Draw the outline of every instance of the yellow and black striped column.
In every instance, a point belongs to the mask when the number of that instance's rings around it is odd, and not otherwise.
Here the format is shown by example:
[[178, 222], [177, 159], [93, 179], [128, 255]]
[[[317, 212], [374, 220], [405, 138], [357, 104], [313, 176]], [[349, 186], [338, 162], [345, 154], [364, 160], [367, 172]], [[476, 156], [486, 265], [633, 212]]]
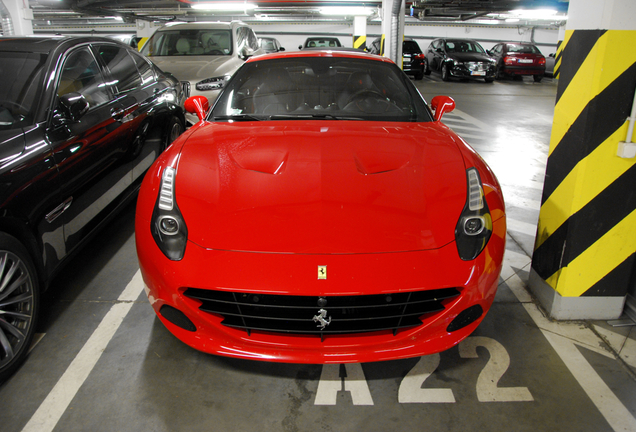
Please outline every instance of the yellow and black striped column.
[[367, 16], [354, 16], [353, 35], [353, 48], [358, 49], [366, 49], [366, 39], [367, 41], [366, 32], [366, 26]]
[[558, 79], [560, 70], [561, 60], [563, 49], [564, 48], [563, 41], [559, 40], [557, 44], [557, 49], [555, 55], [555, 60], [553, 73], [553, 77], [554, 79]]
[[559, 79], [538, 230], [533, 257], [530, 285], [552, 317], [559, 319], [613, 319], [621, 315], [623, 302], [636, 266], [636, 158], [627, 159], [617, 156], [618, 143], [626, 139], [629, 118], [636, 86], [636, 30], [568, 30], [559, 48]]

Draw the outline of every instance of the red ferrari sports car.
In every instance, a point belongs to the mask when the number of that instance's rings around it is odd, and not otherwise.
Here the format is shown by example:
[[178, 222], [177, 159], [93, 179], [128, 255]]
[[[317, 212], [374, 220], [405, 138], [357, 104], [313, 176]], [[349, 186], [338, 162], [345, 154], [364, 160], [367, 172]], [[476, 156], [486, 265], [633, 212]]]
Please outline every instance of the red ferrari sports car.
[[161, 321], [175, 336], [195, 349], [219, 355], [278, 362], [315, 363], [369, 362], [426, 355], [451, 348], [475, 330], [493, 303], [504, 254], [506, 226], [504, 203], [498, 180], [483, 160], [468, 144], [440, 121], [443, 113], [455, 108], [451, 97], [437, 96], [429, 107], [406, 75], [389, 59], [354, 51], [300, 51], [252, 57], [232, 77], [210, 111], [204, 98], [194, 96], [185, 105], [201, 119], [174, 142], [148, 171], [139, 194], [136, 221], [136, 241], [140, 265], [151, 304]]

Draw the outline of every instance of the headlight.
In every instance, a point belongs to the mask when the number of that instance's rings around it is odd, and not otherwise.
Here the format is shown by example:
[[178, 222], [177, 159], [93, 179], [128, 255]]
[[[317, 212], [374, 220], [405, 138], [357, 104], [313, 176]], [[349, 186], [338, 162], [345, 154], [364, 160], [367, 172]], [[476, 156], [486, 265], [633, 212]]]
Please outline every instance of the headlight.
[[469, 168], [467, 172], [468, 189], [467, 194], [467, 201], [456, 226], [455, 233], [457, 247], [460, 258], [466, 261], [475, 259], [485, 247], [489, 239], [492, 232], [492, 221], [487, 204], [484, 198], [484, 194], [482, 185], [478, 171], [474, 168]]
[[206, 79], [201, 81], [196, 84], [196, 89], [200, 91], [217, 90], [222, 89], [230, 78], [230, 76], [221, 76], [219, 77], [215, 77]]
[[174, 261], [178, 261], [182, 259], [184, 255], [187, 241], [187, 228], [184, 220], [177, 206], [174, 190], [176, 170], [172, 167], [166, 167], [162, 174], [160, 190], [153, 212], [151, 223], [151, 233], [157, 245], [167, 258]]

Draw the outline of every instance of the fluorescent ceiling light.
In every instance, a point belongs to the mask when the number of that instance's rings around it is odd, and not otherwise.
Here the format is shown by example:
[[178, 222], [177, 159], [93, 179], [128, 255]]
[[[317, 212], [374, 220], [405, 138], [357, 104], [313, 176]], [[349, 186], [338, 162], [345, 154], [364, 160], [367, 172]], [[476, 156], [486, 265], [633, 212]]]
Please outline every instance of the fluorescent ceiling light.
[[215, 3], [200, 3], [192, 4], [191, 9], [202, 10], [230, 11], [254, 10], [257, 6], [251, 3], [235, 2], [217, 2]]
[[319, 8], [320, 13], [324, 15], [329, 15], [366, 16], [373, 14], [373, 9], [369, 8], [361, 7], [341, 7], [336, 6], [332, 7], [325, 7]]

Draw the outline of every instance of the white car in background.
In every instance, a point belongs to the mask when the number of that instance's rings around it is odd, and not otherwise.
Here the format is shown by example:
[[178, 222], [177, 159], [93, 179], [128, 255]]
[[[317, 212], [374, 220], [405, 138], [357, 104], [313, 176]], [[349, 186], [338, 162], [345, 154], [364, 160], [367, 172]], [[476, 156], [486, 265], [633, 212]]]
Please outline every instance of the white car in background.
[[[224, 85], [233, 74], [250, 56], [264, 53], [253, 30], [244, 23], [237, 21], [223, 22], [170, 23], [158, 29], [143, 47], [141, 53], [148, 57], [163, 71], [171, 73], [180, 81], [187, 96], [204, 95], [211, 107]], [[199, 120], [193, 114], [187, 114], [186, 119], [193, 124]]]

